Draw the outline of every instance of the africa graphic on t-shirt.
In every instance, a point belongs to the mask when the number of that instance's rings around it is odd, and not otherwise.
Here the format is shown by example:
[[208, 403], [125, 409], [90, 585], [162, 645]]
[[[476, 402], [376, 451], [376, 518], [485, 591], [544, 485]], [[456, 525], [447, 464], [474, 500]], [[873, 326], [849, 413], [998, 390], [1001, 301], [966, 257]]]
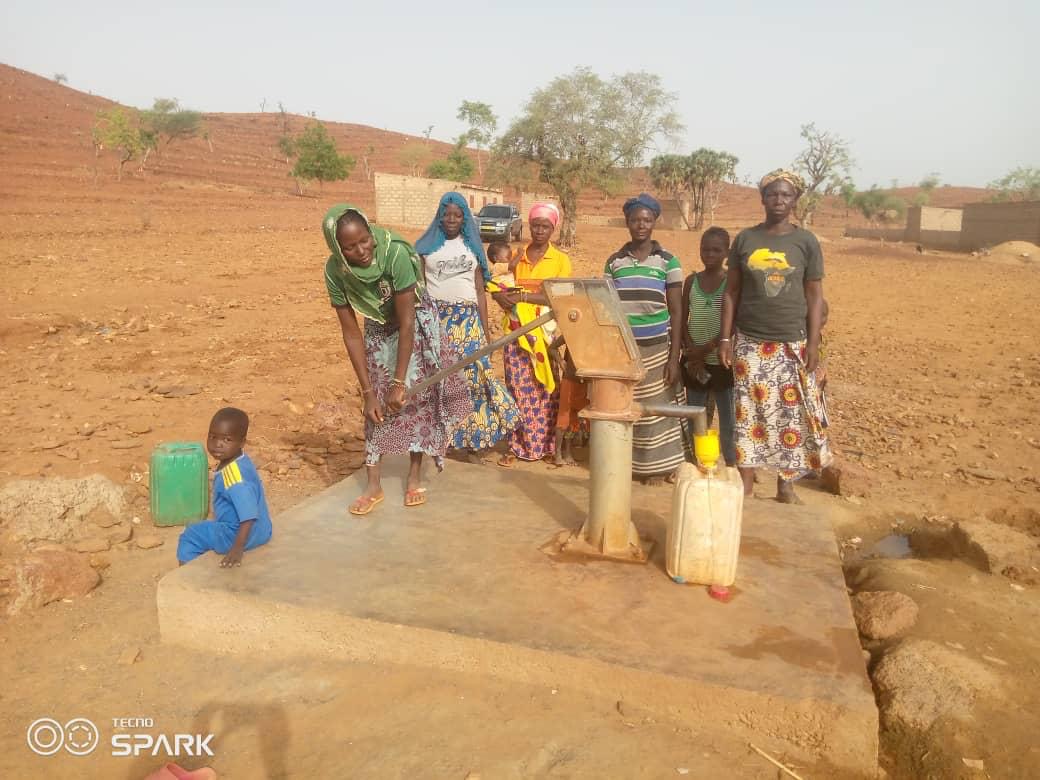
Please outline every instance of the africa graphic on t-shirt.
[[776, 297], [784, 288], [787, 276], [796, 270], [787, 261], [785, 252], [774, 251], [767, 248], [761, 248], [754, 251], [748, 258], [748, 268], [755, 272], [765, 275], [764, 289], [767, 297]]

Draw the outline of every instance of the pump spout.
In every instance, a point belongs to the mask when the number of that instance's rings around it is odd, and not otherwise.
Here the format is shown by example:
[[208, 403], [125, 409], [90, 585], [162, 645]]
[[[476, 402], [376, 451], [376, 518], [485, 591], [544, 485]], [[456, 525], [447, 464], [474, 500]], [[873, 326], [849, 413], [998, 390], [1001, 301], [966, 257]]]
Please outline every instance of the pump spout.
[[706, 408], [701, 406], [691, 406], [657, 403], [642, 403], [637, 401], [632, 403], [639, 417], [667, 417], [686, 418], [692, 420], [694, 435], [699, 436], [704, 435], [707, 430], [707, 421]]

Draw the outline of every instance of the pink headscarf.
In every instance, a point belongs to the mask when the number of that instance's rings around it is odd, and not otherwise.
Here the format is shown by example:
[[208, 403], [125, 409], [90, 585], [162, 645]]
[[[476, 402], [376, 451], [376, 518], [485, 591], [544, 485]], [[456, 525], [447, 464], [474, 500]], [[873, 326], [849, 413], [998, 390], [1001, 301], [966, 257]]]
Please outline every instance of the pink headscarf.
[[544, 218], [549, 220], [552, 224], [554, 228], [557, 227], [560, 220], [560, 214], [559, 210], [555, 204], [548, 202], [537, 202], [530, 208], [528, 219], [529, 222], [537, 218]]

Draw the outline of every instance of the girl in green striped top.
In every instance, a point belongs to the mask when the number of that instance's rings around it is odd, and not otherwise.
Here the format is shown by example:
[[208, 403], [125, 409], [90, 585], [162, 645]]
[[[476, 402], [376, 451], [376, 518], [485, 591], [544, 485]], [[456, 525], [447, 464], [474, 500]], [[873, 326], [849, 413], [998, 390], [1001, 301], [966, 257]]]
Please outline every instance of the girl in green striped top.
[[710, 227], [701, 235], [700, 256], [705, 270], [691, 274], [685, 280], [683, 291], [683, 310], [686, 314], [686, 327], [683, 331], [683, 372], [688, 404], [707, 407], [710, 393], [719, 412], [719, 430], [722, 453], [727, 465], [736, 466], [735, 430], [734, 383], [732, 370], [721, 365], [718, 356], [718, 342], [721, 326], [721, 309], [728, 275], [722, 264], [729, 252], [730, 240], [728, 232], [720, 227]]

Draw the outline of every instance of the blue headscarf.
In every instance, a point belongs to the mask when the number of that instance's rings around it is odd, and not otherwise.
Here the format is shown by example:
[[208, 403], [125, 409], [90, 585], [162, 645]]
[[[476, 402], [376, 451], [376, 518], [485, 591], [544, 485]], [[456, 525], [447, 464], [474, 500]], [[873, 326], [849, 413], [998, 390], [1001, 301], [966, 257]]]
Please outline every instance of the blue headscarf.
[[466, 199], [459, 192], [448, 192], [442, 196], [435, 217], [423, 235], [415, 242], [414, 249], [422, 256], [428, 256], [443, 246], [447, 238], [441, 224], [447, 205], [455, 205], [462, 210], [463, 220], [460, 234], [465, 245], [473, 252], [481, 269], [485, 282], [490, 281], [492, 277], [476, 220], [472, 214]]
[[656, 218], [661, 216], [661, 207], [659, 202], [649, 194], [645, 192], [636, 197], [630, 198], [623, 204], [623, 212], [626, 217], [633, 208], [639, 207], [648, 209]]

